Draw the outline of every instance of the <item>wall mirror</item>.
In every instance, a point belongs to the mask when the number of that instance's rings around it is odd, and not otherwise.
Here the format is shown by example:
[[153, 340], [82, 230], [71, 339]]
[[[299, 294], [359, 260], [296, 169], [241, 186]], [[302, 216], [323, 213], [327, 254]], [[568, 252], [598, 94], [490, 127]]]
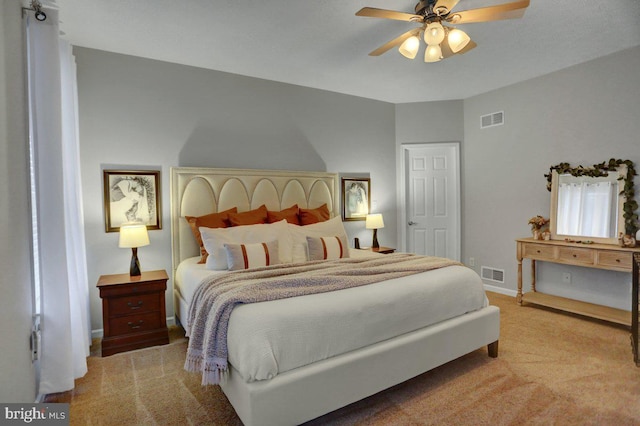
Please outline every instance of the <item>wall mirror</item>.
[[548, 178], [548, 188], [551, 192], [550, 230], [552, 240], [577, 240], [611, 244], [618, 244], [619, 233], [635, 235], [637, 216], [634, 211], [638, 207], [633, 198], [633, 178], [635, 174], [632, 161], [611, 160], [607, 163], [602, 163], [589, 168], [581, 167], [573, 168], [566, 163], [551, 167]]

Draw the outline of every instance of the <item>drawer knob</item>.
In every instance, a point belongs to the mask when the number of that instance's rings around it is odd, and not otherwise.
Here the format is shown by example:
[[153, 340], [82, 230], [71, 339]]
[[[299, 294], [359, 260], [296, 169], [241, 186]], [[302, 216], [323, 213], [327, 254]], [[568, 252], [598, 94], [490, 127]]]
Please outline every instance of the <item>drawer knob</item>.
[[130, 328], [132, 329], [136, 329], [141, 328], [142, 324], [143, 324], [143, 320], [139, 320], [136, 326], [133, 322], [129, 322], [127, 323]]
[[539, 250], [536, 251], [538, 254], [542, 252]]
[[143, 303], [142, 301], [138, 301], [137, 304], [134, 305], [132, 302], [128, 302], [127, 305], [128, 306], [133, 310], [138, 309], [143, 305]]
[[578, 256], [575, 254], [573, 254], [573, 257], [575, 258]]
[[620, 263], [620, 259], [616, 259], [616, 262], [619, 263]]

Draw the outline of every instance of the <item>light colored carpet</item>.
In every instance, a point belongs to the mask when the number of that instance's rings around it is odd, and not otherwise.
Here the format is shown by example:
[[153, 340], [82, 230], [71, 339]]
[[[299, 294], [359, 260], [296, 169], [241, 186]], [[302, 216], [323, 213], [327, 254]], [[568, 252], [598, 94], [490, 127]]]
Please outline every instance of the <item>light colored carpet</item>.
[[[640, 370], [633, 362], [629, 334], [625, 328], [585, 318], [534, 307], [518, 307], [512, 297], [489, 293], [491, 303], [501, 308], [501, 330], [499, 358], [489, 358], [483, 348], [413, 379], [312, 421], [309, 425], [614, 425], [640, 425]], [[70, 392], [49, 396], [48, 401], [71, 402], [71, 425], [128, 425], [145, 424], [170, 425], [177, 424], [237, 425], [242, 424], [218, 386], [201, 387], [199, 376], [183, 370], [187, 341], [176, 327], [169, 345], [144, 349], [103, 358], [94, 355], [88, 359], [89, 371], [85, 377], [76, 381], [76, 388]]]

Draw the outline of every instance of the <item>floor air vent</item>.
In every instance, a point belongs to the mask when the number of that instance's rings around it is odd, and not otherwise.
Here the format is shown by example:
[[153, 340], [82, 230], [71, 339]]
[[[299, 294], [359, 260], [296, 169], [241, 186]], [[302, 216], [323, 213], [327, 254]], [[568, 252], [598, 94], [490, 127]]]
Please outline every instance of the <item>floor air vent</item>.
[[481, 116], [481, 129], [505, 124], [504, 123], [504, 111], [494, 113]]
[[489, 267], [481, 266], [481, 278], [486, 280], [500, 283], [504, 283], [504, 277], [505, 271], [498, 269]]

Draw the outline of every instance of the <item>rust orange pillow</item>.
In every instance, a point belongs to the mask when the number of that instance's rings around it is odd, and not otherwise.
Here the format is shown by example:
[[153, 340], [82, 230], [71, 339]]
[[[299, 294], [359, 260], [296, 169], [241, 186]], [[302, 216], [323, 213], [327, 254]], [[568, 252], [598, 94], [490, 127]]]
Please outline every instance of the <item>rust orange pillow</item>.
[[268, 223], [272, 223], [282, 221], [280, 220], [286, 219], [288, 223], [291, 223], [296, 225], [300, 225], [299, 214], [299, 209], [297, 204], [285, 209], [278, 212], [272, 211], [267, 211], [268, 217]]
[[330, 219], [330, 213], [326, 203], [321, 206], [314, 209], [307, 209], [299, 208], [300, 225], [307, 225], [325, 221]]
[[228, 219], [231, 226], [251, 225], [258, 224], [262, 224], [267, 223], [268, 215], [266, 205], [263, 205], [258, 208], [253, 210], [237, 213], [230, 213]]
[[214, 213], [198, 217], [190, 216], [185, 216], [185, 218], [189, 224], [196, 240], [200, 248], [201, 258], [198, 263], [205, 263], [208, 255], [205, 249], [199, 229], [200, 227], [215, 228], [225, 228], [229, 226], [228, 217], [230, 213], [237, 213], [237, 208], [233, 208], [219, 213]]

